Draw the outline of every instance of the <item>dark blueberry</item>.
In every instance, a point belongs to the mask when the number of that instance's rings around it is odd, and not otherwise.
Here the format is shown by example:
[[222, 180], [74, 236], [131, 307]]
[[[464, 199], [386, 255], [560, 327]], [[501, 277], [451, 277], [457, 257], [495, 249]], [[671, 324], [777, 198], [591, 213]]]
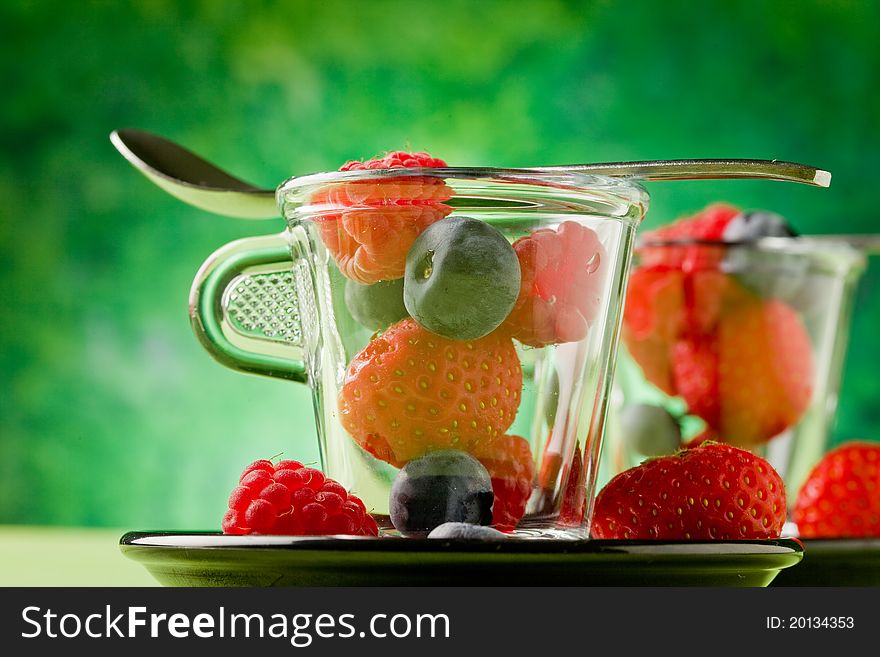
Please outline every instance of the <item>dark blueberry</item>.
[[667, 410], [660, 406], [639, 403], [625, 407], [621, 417], [621, 429], [623, 438], [628, 446], [640, 455], [651, 457], [672, 454], [681, 447], [681, 429], [679, 423]]
[[390, 499], [390, 516], [392, 523], [402, 534], [410, 536], [424, 536], [438, 526], [448, 522], [462, 522], [474, 525], [491, 525], [494, 497], [490, 475], [484, 466], [471, 455], [457, 450], [439, 450], [409, 462], [398, 473], [392, 487]]
[[739, 283], [764, 298], [776, 298], [789, 302], [800, 297], [806, 277], [807, 259], [780, 251], [755, 248], [747, 243], [767, 237], [795, 237], [796, 233], [781, 215], [762, 210], [740, 212], [727, 226], [723, 235], [724, 241], [744, 243], [738, 246], [728, 246], [722, 267], [725, 272], [736, 277]]
[[490, 333], [501, 324], [510, 312], [519, 294], [521, 275], [519, 260], [510, 243], [497, 229], [485, 222], [470, 217], [454, 216], [434, 223], [419, 235], [408, 252], [404, 280], [404, 301], [409, 314], [427, 330], [451, 339], [460, 340], [477, 339]]
[[362, 326], [372, 330], [382, 330], [408, 315], [403, 299], [403, 279], [379, 282], [371, 285], [364, 285], [352, 280], [346, 280], [344, 298], [350, 313]]
[[723, 241], [738, 242], [752, 241], [767, 237], [791, 237], [797, 235], [783, 217], [775, 213], [763, 210], [750, 210], [742, 212], [731, 220], [725, 229], [723, 235]]

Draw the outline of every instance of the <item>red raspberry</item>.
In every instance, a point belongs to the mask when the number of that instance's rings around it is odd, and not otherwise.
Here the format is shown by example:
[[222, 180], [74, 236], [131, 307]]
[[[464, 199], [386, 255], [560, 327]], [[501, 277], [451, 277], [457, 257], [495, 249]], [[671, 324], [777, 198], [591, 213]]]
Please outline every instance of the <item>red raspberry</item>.
[[[316, 209], [314, 222], [324, 243], [343, 275], [364, 285], [401, 278], [404, 273], [406, 255], [416, 237], [430, 225], [448, 215], [453, 210], [443, 202], [452, 197], [452, 191], [441, 178], [428, 176], [402, 176], [368, 180], [356, 180], [324, 186], [312, 195], [311, 203]], [[445, 167], [447, 163], [423, 153], [408, 153], [396, 151], [383, 157], [365, 162], [350, 161], [341, 167], [341, 171], [369, 170], [408, 167]]]
[[519, 294], [514, 306], [504, 325], [512, 336], [524, 344], [536, 347], [580, 340], [585, 337], [601, 303], [606, 256], [604, 248], [597, 234], [589, 228], [572, 221], [565, 221], [556, 230], [540, 229], [514, 242], [513, 247], [519, 259], [522, 274]]
[[[736, 207], [721, 203], [717, 203], [709, 206], [693, 216], [682, 218], [670, 225], [643, 234], [642, 243], [648, 245], [652, 242], [669, 242], [694, 240], [709, 242], [722, 240], [726, 227], [741, 211]], [[644, 266], [664, 266], [687, 273], [710, 268], [714, 269], [724, 256], [724, 248], [701, 244], [694, 245], [651, 247], [646, 245], [638, 250], [640, 264]]]
[[828, 452], [814, 468], [799, 492], [791, 517], [797, 525], [800, 537], [808, 538], [880, 537], [880, 443], [853, 441], [842, 445]]
[[324, 476], [319, 470], [303, 466], [299, 461], [283, 460], [273, 465], [269, 460], [259, 460], [246, 467], [240, 477], [239, 484], [231, 493], [222, 523], [223, 533], [237, 535], [260, 534], [310, 535], [343, 534], [374, 536], [378, 535], [378, 527], [360, 499], [349, 493], [337, 482]]
[[417, 152], [393, 151], [380, 158], [374, 158], [364, 162], [353, 160], [347, 162], [338, 170], [343, 171], [396, 168], [432, 168], [447, 167], [446, 161], [436, 158], [424, 152]]
[[492, 511], [492, 524], [496, 529], [506, 532], [513, 531], [524, 514], [528, 500], [532, 492], [535, 476], [535, 466], [529, 443], [522, 437], [514, 435], [505, 435], [492, 442], [478, 447], [474, 454], [490, 474], [494, 496]]

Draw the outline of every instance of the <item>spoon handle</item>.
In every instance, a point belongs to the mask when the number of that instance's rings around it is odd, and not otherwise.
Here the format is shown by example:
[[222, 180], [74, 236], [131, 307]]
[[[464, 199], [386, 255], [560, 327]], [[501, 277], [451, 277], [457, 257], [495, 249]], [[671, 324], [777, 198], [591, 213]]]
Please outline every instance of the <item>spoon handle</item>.
[[565, 165], [534, 167], [533, 170], [566, 172], [570, 171], [616, 177], [630, 177], [647, 181], [680, 180], [740, 179], [765, 179], [798, 182], [820, 187], [829, 187], [832, 175], [826, 171], [798, 163], [776, 160], [732, 159], [683, 159]]

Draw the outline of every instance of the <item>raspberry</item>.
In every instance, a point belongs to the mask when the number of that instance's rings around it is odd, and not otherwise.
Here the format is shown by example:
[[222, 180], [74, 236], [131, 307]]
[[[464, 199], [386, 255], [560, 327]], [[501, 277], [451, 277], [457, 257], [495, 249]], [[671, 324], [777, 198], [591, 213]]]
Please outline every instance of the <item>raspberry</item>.
[[495, 498], [492, 510], [492, 525], [497, 529], [504, 532], [512, 531], [525, 513], [526, 505], [532, 492], [535, 476], [535, 466], [529, 443], [522, 437], [514, 435], [504, 435], [496, 440], [475, 450], [475, 455], [489, 473]]
[[513, 422], [519, 405], [522, 385], [522, 369], [511, 339], [497, 331], [477, 340], [455, 341], [430, 333], [408, 317], [395, 324], [371, 341], [351, 362], [346, 372], [339, 398], [341, 423], [358, 444], [376, 457], [398, 467], [433, 450], [455, 449], [473, 453], [483, 444], [502, 436]]
[[[709, 206], [693, 216], [682, 218], [672, 224], [644, 234], [641, 242], [647, 244], [654, 242], [670, 242], [694, 240], [702, 242], [719, 241], [723, 239], [725, 229], [740, 212], [738, 208], [727, 204], [717, 203]], [[701, 244], [695, 245], [643, 247], [638, 250], [641, 266], [656, 266], [660, 265], [679, 270], [686, 273], [708, 269], [715, 269], [724, 256], [724, 248]]]
[[[416, 237], [430, 225], [448, 215], [453, 210], [443, 202], [452, 197], [452, 191], [441, 178], [428, 176], [402, 176], [371, 180], [356, 180], [324, 186], [311, 196], [311, 204], [318, 209], [313, 219], [320, 236], [343, 276], [362, 284], [372, 284], [380, 281], [400, 279], [404, 274], [406, 255]], [[409, 167], [445, 167], [447, 163], [423, 153], [408, 153], [396, 151], [383, 157], [365, 162], [350, 161], [341, 167], [340, 171], [351, 171]]]
[[540, 229], [516, 241], [512, 246], [520, 261], [521, 281], [518, 298], [504, 325], [513, 337], [524, 344], [536, 347], [580, 340], [585, 337], [600, 307], [606, 255], [598, 235], [591, 229], [571, 221], [565, 221], [556, 230]]
[[364, 162], [353, 160], [347, 162], [338, 170], [343, 171], [396, 168], [435, 168], [448, 166], [444, 160], [432, 156], [424, 152], [417, 152], [393, 151], [380, 158], [374, 158]]
[[337, 482], [324, 476], [319, 470], [303, 466], [299, 461], [283, 460], [273, 465], [269, 460], [258, 460], [247, 467], [241, 474], [238, 485], [229, 496], [228, 509], [223, 518], [222, 527], [224, 534], [242, 535], [251, 534], [277, 534], [300, 535], [344, 534], [374, 536], [378, 535], [378, 527], [359, 498], [349, 493]]

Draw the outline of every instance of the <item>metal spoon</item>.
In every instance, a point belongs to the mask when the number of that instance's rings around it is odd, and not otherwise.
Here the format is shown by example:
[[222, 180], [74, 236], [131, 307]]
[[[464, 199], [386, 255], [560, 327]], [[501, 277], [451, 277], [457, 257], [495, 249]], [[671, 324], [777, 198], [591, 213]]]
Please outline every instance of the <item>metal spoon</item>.
[[274, 191], [259, 188], [229, 174], [183, 147], [160, 136], [148, 132], [132, 129], [121, 129], [111, 132], [110, 139], [116, 148], [129, 162], [149, 179], [170, 194], [189, 204], [213, 213], [239, 218], [256, 219], [278, 218], [279, 214]]
[[[119, 152], [136, 168], [161, 188], [187, 203], [216, 214], [248, 219], [276, 218], [278, 214], [274, 190], [262, 189], [236, 178], [183, 147], [155, 134], [135, 129], [120, 129], [111, 133], [110, 139]], [[773, 160], [721, 159], [687, 159], [529, 167], [530, 171], [577, 172], [649, 181], [715, 179], [768, 179], [797, 182], [823, 187], [830, 186], [831, 173], [802, 164]]]

